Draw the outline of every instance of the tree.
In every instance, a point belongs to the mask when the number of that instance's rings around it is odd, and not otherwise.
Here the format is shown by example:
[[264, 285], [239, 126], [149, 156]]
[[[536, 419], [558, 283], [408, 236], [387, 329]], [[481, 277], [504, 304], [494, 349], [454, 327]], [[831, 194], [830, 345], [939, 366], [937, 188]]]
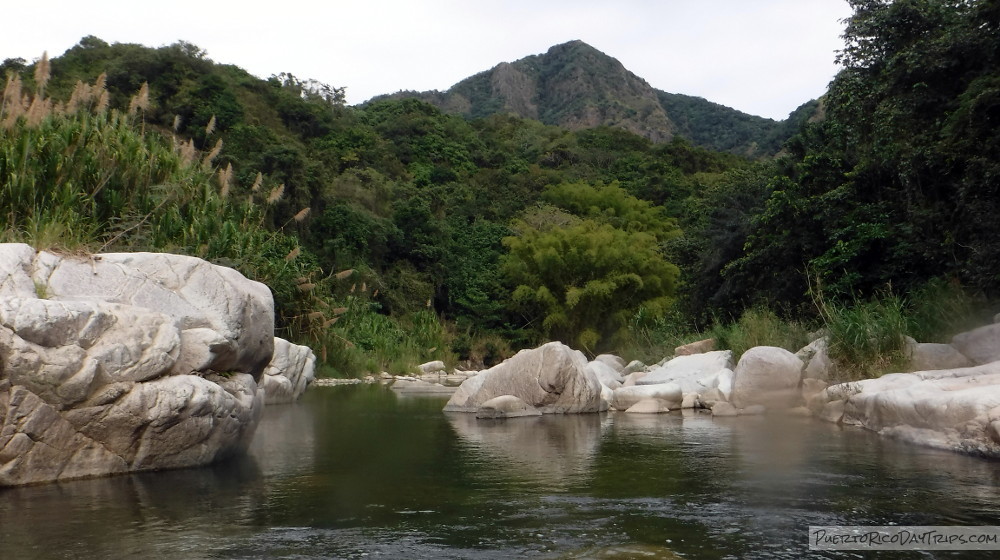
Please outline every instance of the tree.
[[[597, 351], [623, 329], [641, 307], [656, 313], [664, 312], [672, 300], [680, 270], [663, 258], [655, 236], [645, 232], [628, 232], [605, 223], [563, 215], [560, 219], [521, 220], [515, 226], [518, 235], [505, 238], [504, 243], [509, 252], [502, 261], [502, 272], [513, 288], [513, 304], [543, 336], [562, 340], [592, 353]], [[564, 221], [566, 225], [548, 226], [538, 224]]]

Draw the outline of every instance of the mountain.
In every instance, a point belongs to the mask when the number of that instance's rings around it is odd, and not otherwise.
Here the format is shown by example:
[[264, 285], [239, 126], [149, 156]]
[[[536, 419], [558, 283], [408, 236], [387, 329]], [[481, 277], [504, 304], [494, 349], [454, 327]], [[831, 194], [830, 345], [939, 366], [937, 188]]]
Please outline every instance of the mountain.
[[802, 107], [788, 121], [778, 121], [748, 114], [697, 97], [664, 92], [656, 89], [628, 70], [616, 59], [579, 40], [553, 46], [544, 54], [529, 56], [513, 62], [504, 62], [459, 82], [446, 91], [413, 92], [404, 91], [377, 98], [417, 98], [435, 105], [447, 112], [478, 118], [500, 113], [507, 113], [574, 130], [606, 125], [627, 130], [656, 142], [668, 141], [679, 134], [700, 147], [752, 156], [776, 154], [783, 142], [793, 134], [800, 119], [812, 113], [813, 102]]

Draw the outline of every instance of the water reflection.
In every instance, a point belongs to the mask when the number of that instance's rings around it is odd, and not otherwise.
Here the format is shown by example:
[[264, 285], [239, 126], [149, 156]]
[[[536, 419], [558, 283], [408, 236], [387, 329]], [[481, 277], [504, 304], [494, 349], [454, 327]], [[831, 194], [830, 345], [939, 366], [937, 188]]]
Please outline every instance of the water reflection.
[[[212, 467], [0, 490], [0, 558], [125, 558], [152, 556], [160, 560], [199, 558], [588, 558], [675, 557], [711, 560], [726, 558], [844, 558], [864, 555], [814, 554], [804, 547], [808, 525], [992, 525], [1000, 521], [1000, 463], [894, 442], [865, 431], [794, 418], [771, 417], [719, 419], [693, 412], [649, 416], [616, 413], [479, 421], [469, 414], [442, 414], [443, 399], [399, 398], [381, 386], [313, 390], [300, 405], [269, 407], [247, 457]], [[954, 558], [947, 553], [879, 555], [879, 558]], [[991, 553], [962, 553], [961, 558], [991, 558]]]
[[564, 490], [582, 480], [588, 475], [600, 444], [603, 430], [608, 424], [605, 415], [590, 414], [549, 415], [501, 420], [483, 420], [475, 418], [475, 414], [459, 413], [447, 413], [448, 420], [455, 433], [469, 448], [470, 452], [482, 456], [494, 468], [515, 479], [543, 485], [553, 491]]

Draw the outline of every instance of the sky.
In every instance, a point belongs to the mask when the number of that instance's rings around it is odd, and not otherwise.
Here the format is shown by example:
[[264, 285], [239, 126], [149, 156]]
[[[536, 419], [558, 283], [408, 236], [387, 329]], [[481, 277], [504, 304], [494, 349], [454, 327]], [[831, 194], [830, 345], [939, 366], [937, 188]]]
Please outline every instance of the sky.
[[0, 60], [20, 57], [32, 62], [44, 52], [56, 57], [90, 34], [109, 42], [136, 43], [156, 47], [184, 40], [201, 48], [216, 62], [237, 65], [262, 78], [283, 72], [345, 88], [348, 104], [357, 104], [377, 95], [404, 90], [445, 90], [468, 76], [545, 50], [554, 45], [578, 39], [613, 57], [656, 89], [701, 97], [752, 114], [783, 120], [798, 105], [823, 94], [837, 70], [834, 59], [842, 45], [843, 19], [851, 14], [846, 0], [492, 0], [293, 0], [267, 1], [175, 0], [156, 4], [119, 0], [46, 0], [43, 14], [35, 2], [5, 2], [5, 30], [0, 35]]

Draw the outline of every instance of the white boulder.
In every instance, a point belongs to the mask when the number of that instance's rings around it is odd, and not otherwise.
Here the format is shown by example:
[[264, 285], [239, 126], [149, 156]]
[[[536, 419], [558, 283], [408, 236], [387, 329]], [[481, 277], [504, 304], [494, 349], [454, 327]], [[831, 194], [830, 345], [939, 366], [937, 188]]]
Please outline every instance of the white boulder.
[[976, 365], [967, 357], [950, 344], [930, 343], [919, 343], [910, 337], [906, 337], [906, 345], [904, 349], [907, 358], [910, 371], [920, 371], [969, 367]]
[[612, 368], [615, 372], [620, 374], [626, 368], [626, 362], [621, 357], [610, 354], [602, 354], [595, 357], [593, 361], [602, 363]]
[[812, 407], [823, 419], [866, 428], [883, 435], [931, 447], [1000, 458], [1000, 361], [974, 367], [892, 374], [877, 378], [831, 386], [821, 393], [825, 400]]
[[523, 350], [507, 360], [466, 380], [459, 388], [445, 406], [445, 411], [476, 413], [485, 402], [502, 395], [513, 395], [546, 414], [596, 412], [604, 409], [605, 402], [602, 398], [602, 384], [587, 367], [587, 361], [584, 355], [558, 342], [551, 342], [535, 349]]
[[624, 379], [619, 372], [605, 362], [595, 360], [587, 364], [588, 370], [593, 373], [601, 384], [613, 390], [622, 386]]
[[676, 357], [651, 371], [646, 375], [636, 381], [636, 385], [653, 385], [665, 383], [676, 383], [684, 393], [699, 393], [718, 386], [718, 375], [724, 370], [732, 368], [732, 351], [724, 350]]
[[976, 365], [981, 365], [1000, 360], [1000, 323], [994, 323], [966, 332], [955, 335], [951, 342], [951, 346], [968, 358]]
[[[37, 252], [25, 244], [0, 244], [0, 481], [0, 487], [137, 471], [204, 465], [245, 449], [255, 429], [265, 400], [257, 382], [273, 355], [273, 302], [268, 288], [232, 270], [189, 257], [143, 253], [82, 256]], [[297, 384], [313, 374], [299, 356], [287, 360], [304, 364]]]
[[829, 355], [829, 343], [828, 338], [823, 337], [815, 340], [801, 349], [795, 354], [805, 365], [802, 371], [802, 377], [809, 379], [829, 380], [835, 372], [835, 366]]
[[308, 387], [315, 379], [315, 369], [316, 357], [312, 350], [305, 346], [294, 344], [281, 338], [274, 337], [274, 354], [261, 379], [259, 385], [264, 392], [266, 404], [290, 403], [299, 399]]
[[757, 404], [777, 408], [792, 408], [800, 399], [799, 388], [803, 363], [797, 356], [783, 348], [762, 346], [749, 349], [742, 355], [733, 374], [731, 401], [736, 408], [744, 408]]

